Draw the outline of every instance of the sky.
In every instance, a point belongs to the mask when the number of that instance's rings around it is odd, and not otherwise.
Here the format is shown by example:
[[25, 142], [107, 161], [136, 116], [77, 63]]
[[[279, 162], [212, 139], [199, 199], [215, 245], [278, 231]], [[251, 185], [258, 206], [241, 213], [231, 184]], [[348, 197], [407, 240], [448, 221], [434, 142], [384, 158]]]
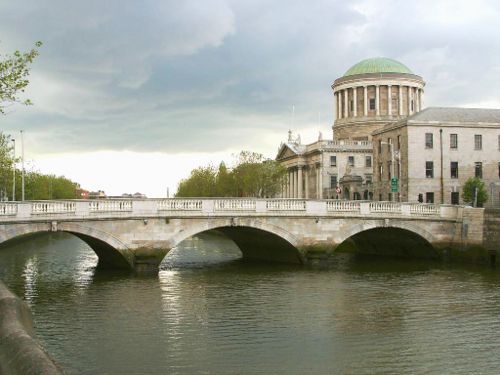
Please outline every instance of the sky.
[[24, 130], [25, 159], [30, 168], [71, 178], [88, 190], [103, 190], [109, 195], [140, 192], [152, 197], [165, 197], [174, 193], [180, 180], [189, 176], [191, 169], [224, 161], [230, 166], [239, 150], [252, 150], [273, 159], [290, 129], [306, 143], [315, 141], [320, 130], [325, 139], [331, 138], [334, 117], [332, 83], [354, 64], [369, 57], [389, 57], [402, 62], [426, 81], [425, 106], [500, 108], [500, 0], [424, 0], [418, 1], [376, 0], [309, 0], [181, 0], [86, 0], [0, 0], [0, 55], [10, 54], [16, 50], [27, 51], [39, 40], [43, 42], [39, 56], [31, 67], [30, 84], [25, 94], [35, 105], [27, 107], [16, 105], [7, 107], [7, 115], [0, 117], [0, 131], [19, 139], [19, 131]]

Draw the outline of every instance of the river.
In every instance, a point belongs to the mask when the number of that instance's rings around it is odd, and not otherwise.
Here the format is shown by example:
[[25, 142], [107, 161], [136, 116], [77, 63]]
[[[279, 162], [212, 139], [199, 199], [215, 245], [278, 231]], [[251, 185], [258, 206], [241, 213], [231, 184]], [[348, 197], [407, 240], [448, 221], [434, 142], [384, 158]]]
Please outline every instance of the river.
[[82, 241], [68, 234], [58, 233], [44, 235], [0, 249], [0, 278], [17, 294], [28, 302], [33, 312], [38, 339], [69, 374], [416, 374], [498, 374], [500, 367], [500, 271], [484, 266], [445, 265], [423, 260], [393, 259], [339, 254], [329, 269], [310, 269], [299, 266], [244, 262], [234, 244], [216, 235], [187, 240], [165, 258], [159, 275], [138, 276], [96, 269], [97, 257]]

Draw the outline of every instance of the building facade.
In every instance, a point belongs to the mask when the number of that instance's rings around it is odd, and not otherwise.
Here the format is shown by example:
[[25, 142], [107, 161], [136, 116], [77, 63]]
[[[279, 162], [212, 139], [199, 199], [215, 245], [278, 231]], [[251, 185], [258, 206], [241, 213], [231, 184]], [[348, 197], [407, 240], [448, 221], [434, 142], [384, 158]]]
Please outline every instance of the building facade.
[[385, 58], [370, 58], [362, 61], [347, 70], [343, 76], [335, 80], [332, 86], [334, 97], [334, 108], [335, 118], [333, 126], [333, 140], [323, 140], [321, 134], [316, 142], [306, 145], [301, 144], [300, 137], [294, 138], [290, 131], [287, 142], [281, 144], [276, 158], [288, 169], [288, 183], [283, 189], [281, 196], [293, 198], [311, 198], [372, 199], [373, 157], [372, 132], [389, 123], [394, 123], [420, 110], [422, 106], [424, 82], [420, 76], [414, 74], [409, 68], [397, 61]]
[[[500, 109], [436, 108], [431, 107], [396, 123], [387, 125], [373, 133], [374, 155], [374, 171], [373, 186], [375, 199], [450, 204], [467, 204], [463, 200], [462, 193], [464, 182], [471, 177], [478, 177], [482, 179], [487, 189], [489, 197], [486, 205], [498, 207], [500, 199]], [[390, 177], [398, 178], [398, 192], [391, 194]]]

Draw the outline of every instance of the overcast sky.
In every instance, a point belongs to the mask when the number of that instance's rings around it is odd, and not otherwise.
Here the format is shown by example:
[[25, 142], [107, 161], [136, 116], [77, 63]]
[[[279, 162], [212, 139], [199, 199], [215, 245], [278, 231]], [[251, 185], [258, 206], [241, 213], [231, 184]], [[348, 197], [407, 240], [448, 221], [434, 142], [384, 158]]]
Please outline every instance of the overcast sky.
[[[193, 167], [230, 159], [230, 155], [241, 150], [254, 150], [274, 158], [280, 142], [285, 140], [289, 128], [301, 134], [304, 142], [312, 142], [321, 130], [325, 138], [330, 138], [333, 119], [333, 98], [331, 84], [351, 66], [365, 58], [383, 56], [401, 61], [426, 81], [425, 106], [500, 107], [500, 1], [425, 0], [421, 1], [251, 0], [107, 0], [74, 1], [70, 0], [0, 0], [0, 54], [8, 54], [17, 49], [29, 50], [38, 39], [44, 43], [33, 66], [27, 96], [35, 103], [32, 107], [10, 106], [8, 115], [0, 118], [0, 130], [16, 136], [21, 128], [25, 131], [26, 157], [41, 171], [67, 175], [90, 190], [103, 189], [110, 194], [140, 191], [152, 196], [165, 196], [167, 187], [174, 191], [180, 178], [187, 176]], [[295, 119], [291, 124], [292, 105], [295, 109]]]

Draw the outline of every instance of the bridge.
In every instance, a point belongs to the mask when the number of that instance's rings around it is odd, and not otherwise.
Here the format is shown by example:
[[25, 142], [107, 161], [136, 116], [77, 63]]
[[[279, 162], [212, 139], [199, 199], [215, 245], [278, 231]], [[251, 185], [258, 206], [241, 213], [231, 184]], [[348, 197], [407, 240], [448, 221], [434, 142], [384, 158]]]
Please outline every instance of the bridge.
[[326, 259], [343, 246], [354, 247], [369, 253], [389, 252], [414, 255], [441, 256], [451, 251], [465, 251], [472, 248], [484, 248], [484, 209], [459, 206], [389, 202], [297, 199], [182, 199], [169, 199], [68, 200], [47, 201], [0, 202], [0, 244], [35, 233], [61, 231], [71, 233], [86, 242], [97, 253], [99, 267], [132, 269], [138, 271], [156, 270], [167, 253], [188, 237], [207, 231], [216, 230], [233, 240], [246, 258], [306, 264], [316, 263]]

